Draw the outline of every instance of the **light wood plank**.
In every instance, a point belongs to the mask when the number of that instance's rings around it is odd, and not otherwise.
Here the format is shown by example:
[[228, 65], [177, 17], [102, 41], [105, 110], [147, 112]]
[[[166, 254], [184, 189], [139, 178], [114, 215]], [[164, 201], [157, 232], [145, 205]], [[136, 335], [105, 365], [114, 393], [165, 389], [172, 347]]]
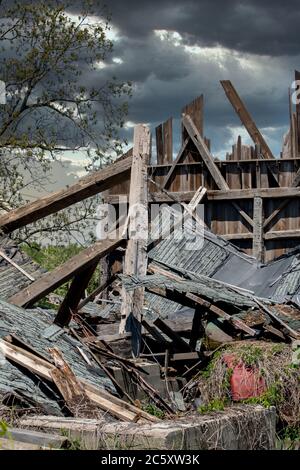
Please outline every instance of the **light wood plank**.
[[255, 197], [253, 203], [253, 246], [252, 253], [255, 258], [260, 262], [264, 262], [264, 250], [263, 227], [263, 202], [261, 197]]
[[[146, 274], [147, 268], [148, 217], [148, 189], [147, 185], [148, 171], [147, 166], [150, 160], [151, 144], [151, 134], [147, 125], [137, 125], [134, 130], [134, 141], [132, 165], [129, 199], [129, 238], [126, 251], [124, 265], [124, 274], [135, 275], [142, 275]], [[121, 294], [122, 298], [121, 313], [121, 320], [119, 328], [120, 334], [125, 333], [126, 329], [126, 322], [131, 312], [140, 323], [143, 311], [144, 295], [144, 290], [141, 286], [128, 293], [123, 286]], [[139, 355], [139, 345], [137, 345], [136, 355]]]

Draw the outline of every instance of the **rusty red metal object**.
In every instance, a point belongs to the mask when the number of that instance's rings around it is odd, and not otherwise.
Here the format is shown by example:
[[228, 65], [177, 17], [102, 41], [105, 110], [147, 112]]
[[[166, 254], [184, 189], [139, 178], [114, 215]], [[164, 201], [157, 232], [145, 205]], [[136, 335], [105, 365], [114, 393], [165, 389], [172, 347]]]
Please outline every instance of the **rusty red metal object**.
[[239, 401], [261, 396], [267, 389], [267, 387], [264, 378], [260, 374], [257, 368], [253, 367], [249, 367], [244, 364], [242, 360], [237, 358], [234, 354], [227, 354], [222, 357], [228, 368], [232, 369], [232, 374], [230, 380], [231, 391], [232, 401]]

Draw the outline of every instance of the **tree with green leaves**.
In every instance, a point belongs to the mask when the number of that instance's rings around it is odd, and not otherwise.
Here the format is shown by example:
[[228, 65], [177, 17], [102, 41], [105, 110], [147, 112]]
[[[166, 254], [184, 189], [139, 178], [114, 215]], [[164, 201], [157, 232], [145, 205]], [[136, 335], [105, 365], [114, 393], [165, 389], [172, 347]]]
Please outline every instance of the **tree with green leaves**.
[[[83, 0], [78, 10], [78, 3], [52, 0], [44, 1], [2, 1], [0, 3], [0, 78], [6, 85], [6, 104], [0, 105], [0, 209], [7, 210], [24, 203], [24, 188], [31, 185], [37, 188], [45, 183], [51, 172], [51, 162], [59, 158], [66, 151], [74, 151], [87, 161], [86, 169], [90, 171], [100, 168], [109, 160], [108, 156], [121, 154], [122, 140], [118, 137], [127, 112], [127, 99], [131, 92], [130, 83], [119, 82], [116, 78], [102, 78], [103, 65], [112, 52], [112, 42], [108, 37], [110, 21], [105, 8], [97, 1]], [[35, 226], [34, 233], [43, 227], [51, 232], [51, 226], [56, 225], [55, 231], [67, 226], [70, 231], [74, 221], [84, 223], [93, 204], [89, 201], [45, 222]]]

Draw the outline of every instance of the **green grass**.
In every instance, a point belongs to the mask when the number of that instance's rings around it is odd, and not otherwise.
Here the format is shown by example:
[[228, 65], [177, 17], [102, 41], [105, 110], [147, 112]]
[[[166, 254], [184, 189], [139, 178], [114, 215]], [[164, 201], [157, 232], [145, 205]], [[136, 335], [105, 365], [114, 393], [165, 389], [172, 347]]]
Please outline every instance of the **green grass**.
[[200, 405], [197, 410], [199, 412], [197, 413], [204, 414], [209, 413], [215, 411], [222, 411], [226, 408], [224, 407], [229, 404], [229, 401], [226, 399], [221, 398], [223, 399], [214, 399], [210, 402], [204, 405]]

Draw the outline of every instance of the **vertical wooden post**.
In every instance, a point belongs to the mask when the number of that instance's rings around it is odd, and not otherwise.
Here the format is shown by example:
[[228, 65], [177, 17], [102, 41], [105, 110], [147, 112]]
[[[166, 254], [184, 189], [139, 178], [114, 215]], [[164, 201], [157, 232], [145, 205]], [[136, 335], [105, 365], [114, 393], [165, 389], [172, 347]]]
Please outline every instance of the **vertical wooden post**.
[[[150, 159], [151, 143], [151, 136], [149, 128], [145, 125], [137, 125], [134, 130], [134, 143], [129, 198], [129, 238], [125, 256], [124, 267], [123, 274], [136, 275], [145, 275], [147, 271], [148, 213], [147, 165]], [[144, 289], [139, 287], [128, 293], [123, 287], [122, 292], [121, 320], [119, 329], [120, 333], [125, 333], [128, 319], [132, 312], [133, 322], [136, 318], [135, 327], [139, 328], [143, 310], [144, 296]], [[135, 355], [139, 355], [140, 345], [140, 331], [137, 331], [137, 342], [134, 353]]]
[[253, 203], [253, 256], [260, 262], [264, 262], [264, 254], [263, 221], [263, 201], [261, 197], [255, 196]]
[[[300, 103], [297, 103], [296, 106], [296, 123], [294, 124], [295, 128], [296, 144], [296, 152], [297, 152], [294, 158], [297, 158], [298, 154], [298, 150], [300, 147]], [[299, 81], [300, 79], [300, 72], [296, 70], [295, 71], [295, 81]]]

